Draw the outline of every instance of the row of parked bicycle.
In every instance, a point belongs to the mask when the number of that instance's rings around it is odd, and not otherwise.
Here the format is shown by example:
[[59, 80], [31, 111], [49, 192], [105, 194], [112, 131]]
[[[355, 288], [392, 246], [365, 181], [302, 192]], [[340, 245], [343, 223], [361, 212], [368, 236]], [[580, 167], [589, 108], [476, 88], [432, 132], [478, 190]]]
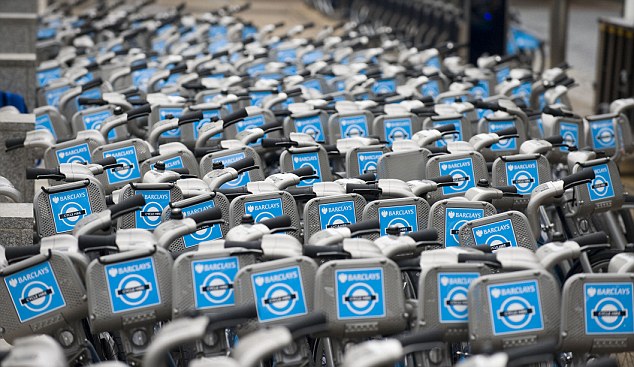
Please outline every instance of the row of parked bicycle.
[[[312, 39], [303, 35], [313, 24], [256, 26], [238, 17], [248, 6], [229, 6], [205, 14], [188, 14], [183, 6], [154, 15], [146, 4], [121, 2], [70, 15], [75, 4], [55, 3], [41, 20], [39, 53], [49, 57], [38, 66], [38, 104], [35, 128], [23, 137], [6, 139], [6, 154], [31, 154], [38, 160], [35, 167], [15, 167], [41, 183], [33, 199], [36, 244], [0, 248], [0, 336], [14, 347], [0, 357], [0, 366], [186, 366], [514, 366], [538, 364], [597, 366], [630, 365], [634, 346], [634, 272], [632, 201], [622, 186], [617, 163], [634, 149], [631, 127], [623, 112], [634, 107], [634, 99], [613, 101], [610, 113], [582, 117], [573, 113], [567, 92], [575, 85], [563, 65], [537, 73], [515, 56], [481, 56], [476, 66], [464, 63], [451, 44], [419, 50], [392, 34], [352, 22], [321, 28]], [[3, 179], [0, 194], [16, 202], [31, 201]]]

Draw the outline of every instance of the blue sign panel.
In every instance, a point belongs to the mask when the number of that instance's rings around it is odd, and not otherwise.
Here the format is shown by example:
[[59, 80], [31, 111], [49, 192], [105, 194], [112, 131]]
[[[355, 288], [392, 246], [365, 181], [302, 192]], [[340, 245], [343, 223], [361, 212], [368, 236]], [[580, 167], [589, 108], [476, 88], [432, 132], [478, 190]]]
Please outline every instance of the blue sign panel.
[[251, 215], [256, 223], [260, 222], [263, 220], [278, 217], [284, 214], [283, 211], [282, 200], [278, 198], [270, 199], [257, 201], [253, 201], [245, 203], [245, 213]]
[[388, 227], [395, 226], [399, 228], [401, 233], [403, 234], [415, 231], [418, 231], [418, 222], [416, 205], [401, 205], [399, 206], [382, 207], [378, 208], [378, 214], [380, 225], [380, 232], [381, 236], [385, 235]]
[[138, 259], [107, 265], [104, 267], [112, 312], [117, 313], [131, 311], [160, 304], [160, 294], [155, 267], [154, 261], [152, 257]]
[[307, 153], [293, 154], [292, 157], [293, 170], [296, 170], [306, 166], [308, 166], [312, 168], [314, 172], [318, 177], [314, 179], [304, 180], [296, 185], [298, 187], [302, 187], [311, 186], [317, 182], [321, 182], [321, 173], [319, 161], [319, 157], [318, 152], [311, 152]]
[[[214, 224], [213, 226], [209, 226], [205, 228], [201, 228], [196, 232], [183, 236], [185, 248], [189, 248], [197, 245], [202, 242], [222, 238], [222, 232], [219, 224]], [[214, 200], [210, 200], [183, 208], [182, 211], [184, 217], [215, 207]]]
[[484, 209], [464, 208], [447, 208], [445, 218], [445, 235], [444, 237], [445, 247], [454, 247], [460, 245], [459, 238], [459, 231], [462, 226], [468, 222], [474, 220], [479, 219], [484, 217]]
[[335, 274], [337, 315], [337, 319], [342, 320], [364, 318], [382, 318], [386, 316], [386, 307], [384, 285], [384, 276], [382, 268], [369, 268], [365, 269], [355, 269], [337, 270]]
[[609, 170], [608, 164], [600, 164], [602, 165], [593, 166], [592, 168], [595, 174], [595, 178], [591, 182], [587, 184], [591, 201], [594, 201], [608, 199], [614, 197], [614, 193], [613, 184]]
[[191, 264], [196, 309], [202, 309], [231, 306], [235, 304], [234, 287], [234, 280], [239, 268], [239, 263], [237, 257], [227, 257], [193, 261]]
[[447, 186], [442, 188], [443, 195], [446, 195], [465, 192], [470, 188], [475, 187], [473, 165], [472, 158], [464, 158], [451, 161], [440, 162], [439, 166], [440, 170], [440, 176], [451, 175], [454, 182], [459, 184], [456, 186]]
[[154, 230], [161, 222], [161, 216], [164, 209], [170, 202], [170, 196], [171, 198], [170, 190], [136, 190], [136, 194], [141, 194], [145, 199], [145, 205], [140, 209], [135, 212], [135, 218], [136, 228], [139, 228], [149, 230]]
[[493, 251], [495, 251], [501, 248], [512, 247], [518, 247], [517, 241], [512, 223], [510, 219], [506, 219], [501, 221], [474, 227], [472, 229], [476, 245], [489, 245]]
[[611, 119], [592, 121], [590, 123], [591, 133], [593, 145], [594, 149], [612, 149], [616, 148], [616, 139], [614, 119], [610, 118]]
[[526, 195], [531, 193], [539, 184], [539, 178], [537, 162], [536, 160], [531, 160], [527, 161], [505, 162], [506, 169], [507, 183], [516, 187], [518, 194]]
[[633, 298], [634, 296], [632, 283], [585, 283], [584, 288], [585, 326], [586, 334], [629, 334], [634, 333], [634, 319], [632, 315], [633, 307]]
[[325, 136], [320, 115], [316, 115], [314, 116], [302, 117], [294, 119], [295, 128], [297, 132], [306, 134], [311, 136], [317, 142], [325, 142]]
[[64, 307], [65, 301], [50, 262], [46, 261], [15, 273], [5, 277], [4, 281], [16, 311], [19, 319], [22, 323]]
[[528, 280], [526, 281], [496, 284], [487, 286], [487, 290], [494, 335], [500, 335], [543, 330], [544, 326], [543, 321], [539, 287], [537, 280]]
[[343, 138], [359, 137], [363, 137], [368, 136], [368, 127], [365, 115], [359, 115], [357, 116], [352, 116], [342, 117], [339, 119], [341, 136]]
[[122, 164], [122, 166], [116, 168], [108, 169], [106, 173], [109, 184], [116, 184], [136, 180], [140, 178], [141, 176], [138, 164], [138, 160], [136, 150], [134, 146], [125, 147], [103, 152], [103, 158], [112, 157], [116, 158], [118, 164]]
[[383, 151], [372, 151], [370, 152], [358, 152], [357, 159], [359, 167], [359, 175], [375, 172], [377, 171], [378, 164], [378, 160], [383, 156]]
[[57, 160], [59, 164], [68, 163], [91, 163], [91, 157], [90, 150], [87, 143], [82, 144], [57, 150], [56, 153]]
[[353, 201], [346, 201], [342, 202], [338, 202], [326, 204], [319, 204], [319, 213], [321, 229], [333, 228], [343, 226], [345, 226], [356, 223], [355, 209]]
[[384, 122], [384, 130], [386, 142], [387, 140], [390, 146], [394, 141], [398, 140], [402, 140], [411, 139], [412, 133], [412, 126], [410, 118], [401, 118], [399, 119], [386, 119]]
[[303, 286], [301, 270], [298, 266], [295, 266], [253, 274], [251, 276], [257, 311], [259, 321], [264, 322], [278, 320], [307, 314], [307, 308]]
[[76, 224], [83, 218], [88, 215], [92, 214], [92, 212], [89, 200], [89, 196], [87, 188], [81, 188], [72, 190], [50, 194], [49, 197], [56, 233], [62, 233], [72, 231]]
[[478, 278], [480, 274], [475, 272], [459, 273], [441, 273], [437, 273], [439, 315], [439, 321], [442, 323], [463, 323], [468, 321], [468, 288], [472, 281]]

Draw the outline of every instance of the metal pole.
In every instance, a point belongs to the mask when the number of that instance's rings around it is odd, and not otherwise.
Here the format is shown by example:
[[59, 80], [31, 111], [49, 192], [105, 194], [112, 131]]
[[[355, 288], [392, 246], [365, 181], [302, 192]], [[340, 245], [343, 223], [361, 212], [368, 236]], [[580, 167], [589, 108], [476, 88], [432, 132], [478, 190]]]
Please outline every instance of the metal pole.
[[550, 24], [550, 66], [552, 67], [562, 63], [566, 60], [567, 31], [568, 25], [569, 0], [553, 0], [551, 11]]

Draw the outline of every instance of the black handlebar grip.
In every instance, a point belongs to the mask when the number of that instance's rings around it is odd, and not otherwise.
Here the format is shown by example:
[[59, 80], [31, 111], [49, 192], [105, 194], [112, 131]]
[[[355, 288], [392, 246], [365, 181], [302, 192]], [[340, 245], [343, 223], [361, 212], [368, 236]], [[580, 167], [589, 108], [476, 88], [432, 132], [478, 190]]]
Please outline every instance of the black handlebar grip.
[[302, 93], [303, 93], [301, 88], [295, 88], [285, 91], [288, 97], [293, 97], [302, 95]]
[[449, 152], [447, 146], [440, 147], [436, 147], [432, 146], [433, 147], [429, 147], [425, 148], [427, 149], [433, 154], [448, 154]]
[[230, 114], [224, 118], [224, 125], [227, 126], [247, 117], [248, 113], [246, 109], [244, 108], [243, 108]]
[[101, 106], [103, 105], [107, 105], [108, 103], [107, 101], [101, 98], [92, 98], [81, 97], [77, 98], [77, 103], [81, 105], [97, 105]]
[[362, 191], [360, 192], [371, 190], [380, 190], [380, 189], [377, 184], [346, 184], [346, 192], [349, 193], [354, 193], [358, 191]]
[[499, 186], [493, 187], [496, 189], [503, 192], [504, 193], [516, 194], [517, 192], [517, 187], [516, 187], [512, 185], [507, 185], [509, 186]]
[[107, 166], [111, 166], [117, 164], [117, 161], [115, 157], [111, 156], [98, 160], [94, 160], [91, 164], [98, 165], [103, 167]]
[[185, 72], [187, 71], [187, 65], [183, 63], [175, 65], [172, 69], [169, 70], [169, 74], [172, 75]]
[[296, 201], [301, 200], [308, 200], [316, 197], [316, 195], [312, 187], [293, 187], [285, 189], [285, 191], [292, 195], [295, 199]]
[[510, 127], [496, 131], [495, 134], [496, 134], [501, 137], [504, 136], [517, 135], [518, 133], [517, 129], [515, 126], [511, 126], [513, 127]]
[[229, 54], [228, 50], [224, 50], [226, 51], [222, 51], [214, 53], [211, 56], [212, 59], [215, 59], [226, 56], [229, 56]]
[[227, 166], [232, 168], [239, 172], [247, 168], [251, 167], [255, 165], [255, 160], [251, 157], [246, 157], [231, 164]]
[[213, 207], [190, 215], [190, 216], [186, 217], [192, 219], [196, 222], [197, 226], [206, 222], [214, 221], [222, 219], [222, 213], [221, 209], [217, 207]]
[[121, 214], [131, 211], [135, 210], [144, 206], [146, 203], [144, 196], [140, 194], [137, 194], [110, 207], [111, 217], [114, 218]]
[[99, 86], [103, 83], [103, 80], [99, 77], [97, 77], [81, 85], [82, 92], [86, 91]]
[[197, 111], [193, 111], [185, 113], [179, 117], [178, 126], [179, 124], [179, 126], [184, 124], [196, 122], [201, 120], [204, 118], [202, 110], [195, 110]]
[[396, 336], [394, 338], [398, 340], [403, 346], [413, 345], [427, 343], [438, 342], [443, 341], [444, 332], [439, 329], [431, 329], [433, 330], [418, 331]]
[[6, 259], [10, 262], [13, 260], [28, 258], [36, 255], [40, 253], [40, 245], [17, 246], [5, 247], [5, 255]]
[[378, 230], [380, 229], [380, 223], [378, 219], [374, 219], [370, 220], [366, 220], [355, 223], [348, 226], [347, 227], [350, 231], [352, 233], [363, 231]]
[[78, 244], [78, 248], [83, 252], [87, 252], [87, 250], [94, 248], [117, 247], [116, 238], [116, 233], [111, 235], [83, 235], [79, 236], [77, 240]]
[[407, 232], [406, 236], [410, 237], [416, 241], [417, 242], [432, 242], [437, 240], [438, 238], [438, 233], [436, 229], [434, 228], [430, 228], [422, 230], [408, 233]]
[[326, 246], [306, 245], [303, 246], [303, 254], [308, 257], [315, 258], [325, 255], [332, 254], [340, 254], [344, 253], [343, 245], [339, 244]]
[[24, 147], [24, 143], [25, 139], [24, 137], [18, 137], [14, 138], [7, 138], [5, 141], [5, 147], [7, 152], [13, 150]]
[[292, 226], [292, 222], [291, 217], [285, 214], [280, 216], [268, 219], [266, 219], [258, 223], [263, 225], [269, 228], [270, 229], [287, 228]]
[[326, 315], [322, 312], [313, 312], [306, 315], [295, 318], [288, 322], [282, 325], [289, 330], [295, 339], [296, 337], [302, 336], [309, 330], [317, 326], [322, 325], [326, 325], [327, 321]]
[[427, 107], [434, 104], [435, 102], [433, 97], [431, 96], [425, 96], [419, 99], [418, 100], [423, 103]]
[[555, 136], [548, 137], [544, 139], [542, 139], [552, 144], [562, 144], [564, 143], [564, 139], [563, 136], [559, 135], [555, 135]]
[[57, 176], [61, 175], [59, 168], [60, 167], [54, 168], [39, 168], [30, 167], [26, 168], [26, 179], [31, 180], [33, 180], [38, 179], [42, 177], [53, 176]]
[[453, 131], [457, 130], [455, 124], [446, 124], [433, 128], [436, 130], [442, 133]]
[[139, 107], [131, 110], [127, 112], [127, 120], [129, 121], [142, 116], [149, 115], [152, 111], [151, 105], [150, 104], [146, 104]]
[[298, 144], [299, 143], [295, 142], [288, 138], [263, 138], [261, 141], [261, 146], [264, 148], [271, 148], [282, 147], [297, 146]]
[[450, 175], [443, 175], [445, 176], [434, 177], [436, 178], [432, 178], [429, 180], [438, 183], [436, 184], [450, 183], [454, 182], [453, 179], [454, 178]]
[[463, 253], [458, 255], [458, 262], [463, 263], [472, 261], [481, 262], [497, 262], [497, 258], [496, 254], [492, 253]]
[[317, 174], [316, 173], [312, 167], [307, 165], [300, 168], [299, 169], [288, 172], [289, 173], [295, 174], [295, 175], [300, 177], [311, 176], [315, 174]]
[[609, 243], [607, 234], [602, 231], [593, 233], [572, 238], [571, 240], [579, 244], [579, 246], [595, 245], [602, 244], [607, 244]]
[[147, 62], [142, 62], [135, 64], [131, 66], [130, 67], [130, 71], [136, 71], [146, 69], [148, 68], [148, 66]]
[[311, 21], [312, 22], [308, 22], [304, 24], [303, 25], [303, 29], [309, 29], [314, 27], [315, 25], [315, 23]]
[[233, 307], [229, 307], [222, 312], [210, 314], [207, 315], [209, 321], [207, 327], [207, 333], [213, 332], [215, 330], [228, 328], [232, 323], [236, 324], [245, 319], [249, 319], [257, 317], [257, 310], [254, 303], [250, 303]]
[[359, 179], [368, 182], [375, 182], [377, 178], [376, 179], [376, 174], [372, 172], [368, 172], [354, 177], [355, 179]]
[[567, 188], [576, 184], [582, 183], [582, 182], [595, 179], [595, 173], [593, 169], [589, 168], [586, 168], [581, 171], [563, 178], [562, 180], [564, 184], [564, 188]]

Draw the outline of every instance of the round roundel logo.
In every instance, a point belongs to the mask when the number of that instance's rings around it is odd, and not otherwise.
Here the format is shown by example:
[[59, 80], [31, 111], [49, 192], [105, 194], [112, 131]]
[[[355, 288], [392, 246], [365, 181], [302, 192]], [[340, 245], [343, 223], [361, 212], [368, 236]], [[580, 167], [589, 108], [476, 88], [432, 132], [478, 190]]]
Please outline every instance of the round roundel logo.
[[602, 128], [597, 132], [596, 136], [596, 140], [603, 145], [606, 146], [612, 145], [614, 143], [615, 135], [610, 127], [604, 127], [606, 128]]
[[[446, 309], [451, 315], [457, 319], [465, 319], [468, 315], [468, 288], [461, 286], [454, 286], [447, 294], [446, 298], [442, 300], [442, 301], [446, 307]], [[441, 277], [441, 284], [446, 287], [449, 283], [449, 279], [446, 277]]]
[[142, 208], [141, 213], [141, 217], [143, 221], [147, 226], [154, 227], [158, 225], [161, 221], [161, 216], [163, 208], [159, 203], [153, 202], [149, 202]]
[[576, 146], [577, 141], [574, 133], [570, 131], [567, 131], [562, 134], [562, 136], [564, 144], [568, 145], [569, 146]]
[[488, 97], [488, 92], [480, 85], [478, 85], [471, 88], [471, 94], [476, 98]]
[[[298, 297], [297, 293], [289, 285], [282, 283], [276, 283], [267, 289], [263, 298], [262, 301], [265, 308], [274, 315], [281, 316], [285, 315], [292, 311], [297, 301]], [[265, 281], [262, 277], [256, 277], [255, 282], [259, 285]]]
[[356, 125], [351, 125], [346, 128], [345, 132], [345, 136], [350, 138], [351, 137], [361, 137], [365, 134], [363, 130], [360, 126]]
[[112, 174], [118, 179], [123, 180], [127, 180], [132, 176], [133, 172], [134, 163], [130, 159], [126, 157], [117, 157], [117, 163], [124, 165], [121, 168], [112, 170]]
[[592, 188], [594, 192], [596, 195], [601, 197], [606, 195], [609, 191], [609, 183], [604, 177], [600, 176], [596, 176], [592, 183]]
[[[407, 228], [411, 228], [412, 226], [403, 218], [396, 217], [391, 219], [389, 223], [387, 224], [386, 228], [389, 227]], [[383, 216], [387, 216], [388, 212], [383, 212], [382, 214]]]
[[[203, 282], [201, 292], [203, 295], [209, 302], [218, 304], [226, 302], [231, 297], [232, 293], [231, 289], [232, 281], [227, 275], [221, 272], [213, 272], [206, 277]], [[197, 268], [199, 265], [202, 269], [202, 264], [197, 264]]]
[[398, 140], [402, 140], [410, 138], [408, 133], [404, 128], [396, 126], [397, 127], [393, 127], [393, 124], [389, 122], [385, 125], [387, 129], [391, 129], [389, 138], [393, 140], [393, 141]]
[[[464, 190], [468, 185], [469, 176], [466, 171], [462, 170], [464, 169], [457, 168], [449, 172], [449, 175], [452, 176], [454, 182], [458, 183], [458, 185], [456, 186], [452, 186], [453, 189], [457, 191], [460, 190]], [[444, 167], [443, 170], [445, 169]]]
[[508, 246], [511, 242], [506, 238], [502, 235], [499, 234], [495, 234], [491, 236], [488, 239], [487, 243], [490, 247], [495, 249], [500, 247], [504, 247]]
[[499, 149], [503, 149], [510, 148], [510, 147], [513, 142], [513, 138], [508, 138], [506, 139], [500, 139], [498, 143], [497, 142], [497, 146]]
[[302, 128], [300, 132], [306, 134], [310, 136], [314, 139], [317, 139], [320, 133], [320, 131], [312, 125], [306, 125], [306, 126]]
[[205, 240], [211, 234], [212, 228], [213, 227], [207, 227], [190, 234], [191, 237], [196, 240]]
[[[534, 179], [528, 172], [524, 170], [520, 170], [513, 173], [511, 183], [519, 189], [519, 191], [523, 191], [528, 190], [534, 181]], [[509, 165], [508, 168], [509, 171], [513, 171], [514, 169], [512, 165]]]
[[[62, 206], [59, 216], [61, 221], [65, 224], [72, 227], [81, 219], [81, 214], [84, 213], [84, 209], [77, 203], [73, 202], [68, 202]], [[56, 199], [59, 200], [59, 198], [55, 197], [53, 199], [54, 203]]]
[[[597, 302], [591, 313], [593, 319], [603, 330], [616, 330], [622, 325], [626, 318], [627, 314], [626, 307], [618, 299], [611, 297], [606, 297]], [[589, 297], [593, 297], [596, 293], [596, 288], [592, 287], [587, 289], [587, 293]]]
[[[512, 296], [507, 299], [501, 304], [501, 308], [498, 312], [501, 320], [509, 329], [522, 329], [528, 325], [535, 314], [535, 309], [526, 299], [516, 296]], [[494, 289], [492, 292], [493, 297], [499, 296], [500, 289]]]
[[[343, 302], [352, 313], [359, 316], [364, 315], [370, 312], [378, 301], [378, 296], [370, 286], [364, 283], [355, 283], [349, 287], [347, 291], [343, 296]], [[340, 274], [340, 278], [346, 274]]]
[[24, 307], [34, 312], [38, 312], [46, 310], [52, 302], [53, 289], [46, 284], [40, 281], [32, 281], [23, 288], [21, 296], [21, 302]]
[[[143, 277], [137, 274], [131, 274], [121, 279], [118, 285], [116, 292], [117, 297], [125, 304], [131, 306], [137, 306], [143, 303], [149, 296], [151, 288], [151, 284]], [[116, 268], [110, 269], [116, 271]]]

